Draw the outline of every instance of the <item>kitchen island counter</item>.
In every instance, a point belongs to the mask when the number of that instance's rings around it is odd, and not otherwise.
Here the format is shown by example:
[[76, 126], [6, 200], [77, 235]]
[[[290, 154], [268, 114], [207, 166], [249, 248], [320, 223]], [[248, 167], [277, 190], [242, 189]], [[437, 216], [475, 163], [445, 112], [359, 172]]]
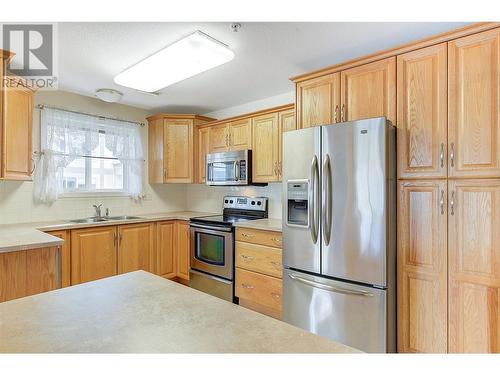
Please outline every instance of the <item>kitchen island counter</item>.
[[315, 335], [285, 323], [143, 271], [138, 271], [11, 301], [0, 304], [0, 352], [51, 353], [82, 352], [111, 353], [253, 353], [308, 352], [352, 353], [357, 350]]

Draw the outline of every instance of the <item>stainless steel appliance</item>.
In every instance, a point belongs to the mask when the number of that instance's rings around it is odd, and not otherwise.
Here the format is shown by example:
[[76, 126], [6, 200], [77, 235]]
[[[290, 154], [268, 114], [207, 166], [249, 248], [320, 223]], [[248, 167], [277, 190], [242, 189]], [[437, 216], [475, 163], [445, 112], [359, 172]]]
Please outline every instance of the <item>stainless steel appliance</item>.
[[396, 350], [395, 267], [396, 236], [395, 205], [395, 129], [382, 117], [300, 130], [284, 133], [283, 164], [283, 187], [284, 191], [283, 218], [284, 258], [284, 321], [367, 352], [392, 352]]
[[206, 159], [206, 185], [247, 185], [251, 183], [251, 150], [239, 150], [237, 151], [233, 151], [207, 154]]
[[241, 196], [225, 196], [223, 204], [223, 215], [198, 217], [190, 219], [191, 252], [190, 286], [194, 288], [230, 301], [235, 301], [234, 292], [234, 223], [268, 217], [268, 198], [260, 197], [256, 198]]

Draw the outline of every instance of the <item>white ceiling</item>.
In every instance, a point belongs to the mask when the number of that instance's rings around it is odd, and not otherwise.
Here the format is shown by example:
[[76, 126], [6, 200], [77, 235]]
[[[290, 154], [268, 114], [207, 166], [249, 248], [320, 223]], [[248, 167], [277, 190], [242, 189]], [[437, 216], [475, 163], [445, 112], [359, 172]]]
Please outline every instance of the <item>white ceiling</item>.
[[[239, 33], [232, 32], [229, 23], [60, 23], [58, 31], [59, 37], [59, 88], [91, 96], [97, 88], [116, 88], [124, 93], [123, 103], [155, 111], [194, 113], [206, 113], [291, 91], [293, 87], [289, 77], [442, 32], [463, 26], [465, 23], [249, 23], [243, 23]], [[128, 67], [196, 30], [200, 30], [225, 43], [234, 51], [236, 56], [231, 62], [163, 89], [157, 97], [113, 84], [113, 77]]]

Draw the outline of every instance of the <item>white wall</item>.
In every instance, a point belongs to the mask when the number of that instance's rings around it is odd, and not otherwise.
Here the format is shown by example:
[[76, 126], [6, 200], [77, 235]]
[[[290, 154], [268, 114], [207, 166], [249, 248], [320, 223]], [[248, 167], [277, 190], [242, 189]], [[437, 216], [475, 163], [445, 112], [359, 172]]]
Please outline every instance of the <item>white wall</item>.
[[[103, 203], [103, 207], [109, 207], [112, 214], [139, 214], [181, 210], [185, 210], [186, 194], [184, 185], [147, 185], [147, 168], [145, 168], [145, 186], [146, 200], [137, 203], [125, 196], [99, 197], [63, 197], [50, 206], [34, 203], [32, 195], [33, 187], [33, 182], [0, 181], [0, 224], [77, 218], [89, 216], [93, 214], [92, 204]], [[148, 113], [141, 109], [123, 105], [106, 103], [97, 99], [63, 91], [40, 91], [35, 94], [35, 104], [45, 104], [71, 110], [81, 111], [93, 114], [109, 116], [129, 120], [144, 122]], [[34, 150], [39, 149], [40, 137], [40, 113], [39, 109], [34, 109], [33, 132]], [[147, 158], [147, 126], [141, 128], [141, 132], [146, 160]]]

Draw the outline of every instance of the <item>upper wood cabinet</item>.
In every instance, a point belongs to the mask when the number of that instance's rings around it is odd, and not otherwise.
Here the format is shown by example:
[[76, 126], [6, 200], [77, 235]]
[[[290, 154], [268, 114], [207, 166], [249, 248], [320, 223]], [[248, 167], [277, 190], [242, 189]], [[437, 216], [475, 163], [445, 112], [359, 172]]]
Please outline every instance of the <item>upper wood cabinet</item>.
[[229, 147], [228, 138], [228, 125], [229, 124], [225, 123], [214, 125], [209, 127], [209, 147], [210, 153], [221, 152], [228, 151]]
[[341, 71], [341, 121], [349, 121], [374, 117], [384, 116], [394, 124], [396, 120], [396, 58], [393, 57], [349, 69]]
[[278, 112], [279, 132], [279, 146], [278, 177], [278, 181], [282, 180], [283, 144], [283, 133], [290, 131], [296, 130], [295, 111], [296, 110], [292, 109], [287, 110]]
[[340, 121], [340, 72], [327, 75], [298, 83], [296, 87], [296, 115], [299, 128], [306, 128], [314, 126], [330, 124]]
[[206, 156], [210, 151], [209, 135], [210, 131], [209, 127], [199, 127], [197, 131], [195, 138], [195, 155], [194, 159], [195, 161], [196, 183], [206, 183]]
[[192, 183], [195, 179], [195, 166], [194, 133], [197, 126], [213, 120], [214, 119], [196, 115], [186, 115], [159, 114], [148, 117], [148, 135], [149, 143], [148, 147], [149, 179], [149, 183]]
[[177, 252], [176, 256], [177, 269], [176, 276], [182, 279], [189, 280], [190, 262], [190, 235], [189, 222], [180, 220], [176, 222], [176, 238], [175, 247]]
[[252, 118], [244, 118], [232, 121], [214, 125], [209, 127], [210, 131], [209, 135], [210, 143], [210, 152], [221, 152], [235, 150], [241, 150], [252, 149]]
[[445, 178], [447, 174], [447, 49], [446, 43], [436, 45], [397, 56], [397, 104], [398, 112], [397, 116], [398, 178]]
[[71, 284], [73, 285], [106, 277], [112, 276], [117, 274], [117, 234], [115, 225], [102, 227], [79, 229], [71, 231]]
[[454, 40], [448, 43], [449, 113], [448, 130], [449, 158], [449, 177], [500, 177], [500, 119], [499, 115], [500, 99], [499, 93], [500, 89], [499, 64], [500, 56], [500, 27], [492, 30]]
[[138, 270], [142, 270], [150, 272], [154, 272], [154, 224], [150, 223], [140, 223], [138, 224], [118, 225], [118, 273], [124, 273]]
[[[3, 89], [3, 126], [1, 138], [2, 138], [1, 174], [3, 178], [13, 180], [32, 180], [32, 144], [33, 90], [18, 84], [16, 88], [11, 87]], [[7, 77], [5, 82], [16, 83], [21, 82], [21, 79], [14, 77]]]
[[500, 191], [500, 179], [476, 179], [474, 180], [449, 180], [448, 185], [450, 206], [448, 218], [449, 226], [449, 312], [449, 352], [500, 352]]
[[252, 166], [253, 182], [262, 183], [279, 181], [279, 160], [280, 162], [279, 151], [281, 134], [280, 134], [278, 113], [271, 113], [253, 118], [253, 151], [252, 156], [253, 162]]
[[156, 262], [155, 273], [160, 276], [167, 278], [172, 278], [176, 276], [176, 261], [177, 263], [176, 254], [176, 242], [175, 236], [176, 234], [175, 221], [167, 221], [163, 222], [156, 223]]
[[405, 352], [443, 353], [447, 352], [447, 188], [445, 180], [405, 181], [399, 183], [398, 218], [397, 288], [398, 324], [398, 352]]

